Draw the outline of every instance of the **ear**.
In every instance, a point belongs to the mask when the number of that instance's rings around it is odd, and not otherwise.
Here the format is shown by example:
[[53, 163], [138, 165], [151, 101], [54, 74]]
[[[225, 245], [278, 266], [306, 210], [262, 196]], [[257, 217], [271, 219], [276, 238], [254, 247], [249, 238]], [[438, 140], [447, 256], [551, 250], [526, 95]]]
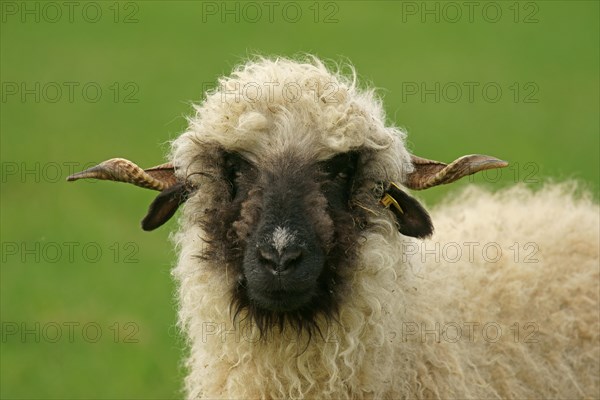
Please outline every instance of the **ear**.
[[395, 215], [399, 226], [399, 230], [403, 235], [420, 238], [425, 238], [431, 236], [434, 228], [430, 217], [428, 213], [418, 201], [407, 194], [392, 182], [380, 201], [385, 207], [389, 207]]
[[189, 195], [189, 191], [185, 184], [181, 183], [178, 183], [162, 191], [154, 200], [150, 205], [147, 214], [141, 222], [142, 229], [146, 231], [151, 231], [161, 226], [169, 220], [173, 216], [180, 205], [186, 201]]

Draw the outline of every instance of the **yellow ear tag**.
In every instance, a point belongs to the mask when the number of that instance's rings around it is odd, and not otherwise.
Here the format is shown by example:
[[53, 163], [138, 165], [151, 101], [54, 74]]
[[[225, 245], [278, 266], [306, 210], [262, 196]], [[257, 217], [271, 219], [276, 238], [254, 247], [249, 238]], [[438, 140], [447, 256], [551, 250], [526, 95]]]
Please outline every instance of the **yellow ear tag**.
[[[381, 199], [380, 202], [384, 207], [389, 208], [390, 205], [393, 205], [400, 213], [404, 214], [404, 211], [394, 197], [388, 192], [389, 188]], [[394, 186], [397, 190], [401, 190], [397, 185], [392, 182], [391, 184], [390, 182], [390, 187]]]

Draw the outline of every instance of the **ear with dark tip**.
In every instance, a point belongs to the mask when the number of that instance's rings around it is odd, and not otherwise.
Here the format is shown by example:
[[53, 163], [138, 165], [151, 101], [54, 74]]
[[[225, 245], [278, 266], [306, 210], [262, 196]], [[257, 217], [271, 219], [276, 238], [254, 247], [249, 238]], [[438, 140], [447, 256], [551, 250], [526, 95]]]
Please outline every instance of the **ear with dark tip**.
[[190, 193], [188, 187], [182, 183], [178, 183], [161, 192], [150, 205], [147, 214], [141, 222], [142, 229], [146, 231], [151, 231], [161, 226], [169, 220], [175, 213], [180, 205], [186, 201]]
[[431, 236], [434, 229], [430, 216], [420, 203], [399, 188], [399, 187], [392, 183], [386, 191], [381, 200], [382, 205], [391, 209], [395, 215], [399, 226], [399, 232], [407, 236], [419, 238], [425, 238]]
[[414, 171], [408, 175], [403, 183], [407, 187], [414, 190], [422, 190], [438, 185], [451, 183], [463, 177], [488, 169], [502, 168], [508, 166], [507, 162], [490, 156], [476, 154], [461, 157], [449, 164], [446, 164], [438, 161], [426, 159], [417, 156], [411, 155], [411, 159]]

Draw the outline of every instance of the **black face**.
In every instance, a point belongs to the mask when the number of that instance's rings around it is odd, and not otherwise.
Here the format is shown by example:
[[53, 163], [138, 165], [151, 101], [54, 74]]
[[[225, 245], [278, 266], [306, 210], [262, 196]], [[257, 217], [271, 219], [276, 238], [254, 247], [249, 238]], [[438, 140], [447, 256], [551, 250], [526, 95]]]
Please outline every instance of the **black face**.
[[222, 176], [226, 182], [228, 202], [222, 201], [223, 208], [207, 214], [201, 224], [210, 236], [211, 252], [205, 256], [213, 257], [218, 254], [228, 267], [236, 271], [238, 278], [232, 290], [236, 316], [250, 316], [264, 332], [275, 325], [283, 327], [286, 321], [299, 330], [305, 328], [312, 329], [318, 316], [331, 317], [335, 314], [339, 295], [343, 290], [342, 272], [355, 255], [356, 242], [365, 218], [362, 209], [352, 207], [352, 195], [359, 154], [352, 152], [338, 155], [324, 162], [312, 163], [293, 155], [283, 156], [260, 165], [254, 165], [238, 154], [220, 151], [220, 161]]

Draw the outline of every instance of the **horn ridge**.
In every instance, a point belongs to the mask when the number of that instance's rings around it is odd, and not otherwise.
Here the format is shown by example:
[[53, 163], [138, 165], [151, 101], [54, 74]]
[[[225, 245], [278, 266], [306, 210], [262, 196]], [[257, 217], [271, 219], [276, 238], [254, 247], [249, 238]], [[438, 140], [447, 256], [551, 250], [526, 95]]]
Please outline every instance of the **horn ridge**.
[[409, 188], [415, 190], [421, 190], [433, 187], [438, 185], [451, 183], [463, 177], [488, 169], [502, 168], [508, 166], [508, 162], [490, 156], [477, 154], [463, 156], [448, 164], [411, 155], [414, 171], [407, 175], [404, 185]]
[[106, 180], [129, 183], [133, 184], [140, 187], [161, 191], [172, 186], [177, 182], [174, 176], [174, 167], [171, 163], [164, 164], [144, 170], [134, 163], [126, 159], [120, 158], [114, 158], [103, 162], [93, 167], [67, 177], [67, 181], [74, 181], [86, 178], [91, 179]]

